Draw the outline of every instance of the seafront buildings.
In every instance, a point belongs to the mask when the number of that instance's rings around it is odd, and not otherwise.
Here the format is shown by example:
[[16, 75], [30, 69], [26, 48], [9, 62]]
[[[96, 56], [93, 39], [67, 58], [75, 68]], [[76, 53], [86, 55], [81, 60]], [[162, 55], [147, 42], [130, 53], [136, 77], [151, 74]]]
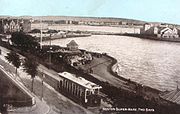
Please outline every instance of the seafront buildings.
[[[29, 32], [32, 30], [37, 29], [41, 29], [41, 26], [43, 31], [54, 30], [76, 31], [88, 31], [92, 32], [95, 31], [104, 32], [113, 33], [114, 30], [118, 32], [114, 32], [117, 33], [135, 33], [139, 34], [140, 32], [140, 27], [142, 26], [142, 22], [136, 23], [137, 22], [132, 22], [128, 20], [124, 20], [114, 19], [113, 22], [111, 18], [91, 18], [73, 17], [72, 18], [66, 17], [60, 17], [56, 19], [52, 18], [52, 20], [44, 18], [34, 18], [36, 19], [30, 18], [24, 18], [26, 19], [20, 18], [11, 17], [7, 17], [5, 18], [1, 18], [0, 21], [1, 21], [0, 26], [0, 32], [3, 33], [9, 33], [19, 31]], [[71, 27], [67, 27], [66, 25], [71, 25]], [[39, 20], [43, 19], [42, 20], [42, 21]], [[110, 30], [109, 28], [110, 26]]]
[[29, 32], [31, 29], [31, 24], [30, 20], [26, 19], [18, 19], [14, 18], [16, 19], [12, 18], [7, 18], [3, 19], [0, 19], [0, 33], [9, 34], [13, 32], [20, 32], [18, 31]]
[[145, 23], [147, 24], [144, 24], [143, 28], [141, 30], [141, 34], [150, 35], [154, 36], [152, 35], [154, 35], [159, 38], [179, 38], [180, 30], [178, 28], [174, 27], [169, 27], [168, 25], [162, 26], [163, 25], [155, 26], [151, 24]]
[[[94, 32], [94, 31], [110, 33], [118, 33], [122, 34], [126, 33], [131, 34], [151, 34], [156, 35], [159, 37], [171, 37], [178, 38], [179, 30], [177, 27], [172, 25], [160, 23], [147, 23], [139, 21], [134, 21], [110, 18], [92, 18], [72, 17], [57, 17], [53, 18], [53, 17], [31, 18], [23, 18], [8, 17], [4, 18], [0, 18], [0, 32], [3, 33], [10, 33], [18, 31], [30, 32], [31, 30], [38, 29], [42, 29], [42, 31], [54, 30], [69, 31], [87, 31]], [[39, 20], [42, 19], [41, 21]]]

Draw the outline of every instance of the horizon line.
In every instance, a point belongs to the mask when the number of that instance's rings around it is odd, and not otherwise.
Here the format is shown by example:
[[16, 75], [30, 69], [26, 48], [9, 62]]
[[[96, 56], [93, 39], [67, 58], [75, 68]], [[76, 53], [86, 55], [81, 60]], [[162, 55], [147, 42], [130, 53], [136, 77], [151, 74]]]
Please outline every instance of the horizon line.
[[107, 16], [88, 16], [84, 15], [82, 16], [68, 15], [70, 16], [66, 15], [0, 15], [0, 17], [4, 17], [2, 16], [7, 17], [50, 17], [50, 16], [54, 17], [52, 16], [56, 17], [54, 16], [59, 17], [72, 17], [87, 18], [97, 18], [112, 19], [121, 19], [130, 20], [139, 21], [147, 23], [156, 23], [169, 24], [176, 25], [180, 25], [180, 24], [176, 23], [169, 22], [165, 22], [161, 21], [163, 22], [160, 22], [156, 21], [158, 22], [154, 21], [148, 21], [139, 19], [131, 18], [121, 17]]

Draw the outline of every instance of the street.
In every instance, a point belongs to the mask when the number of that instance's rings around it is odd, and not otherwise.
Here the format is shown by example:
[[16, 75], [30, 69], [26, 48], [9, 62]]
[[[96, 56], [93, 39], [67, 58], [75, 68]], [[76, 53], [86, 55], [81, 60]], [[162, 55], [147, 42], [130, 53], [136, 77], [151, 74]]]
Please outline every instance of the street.
[[[34, 85], [34, 93], [36, 97], [37, 102], [39, 102], [47, 105], [47, 107], [49, 107], [49, 111], [47, 114], [83, 114], [92, 114], [92, 112], [77, 104], [67, 98], [54, 90], [52, 87], [45, 83], [44, 84], [43, 88], [44, 92], [43, 94], [44, 96], [43, 101], [41, 101], [42, 89], [42, 80], [38, 77], [36, 75]], [[22, 67], [21, 66], [18, 70], [19, 77], [13, 77], [20, 81], [30, 90], [31, 86], [31, 77], [24, 72]], [[0, 55], [0, 62], [1, 66], [5, 66], [4, 68], [8, 71], [12, 73], [15, 73], [15, 68], [7, 62], [7, 60], [3, 57], [10, 51], [2, 47], [0, 47], [0, 48], [2, 51], [2, 55]], [[40, 114], [35, 112], [33, 113], [31, 112], [31, 114], [38, 114]], [[10, 112], [13, 114], [18, 114], [15, 112]], [[43, 107], [42, 110], [44, 107], [40, 105], [39, 105], [39, 107]], [[25, 114], [29, 113], [27, 112], [23, 113]], [[41, 65], [40, 70], [42, 66]], [[24, 110], [24, 108], [21, 109]], [[44, 108], [46, 109], [48, 109], [48, 108]], [[20, 108], [19, 110], [21, 110]]]

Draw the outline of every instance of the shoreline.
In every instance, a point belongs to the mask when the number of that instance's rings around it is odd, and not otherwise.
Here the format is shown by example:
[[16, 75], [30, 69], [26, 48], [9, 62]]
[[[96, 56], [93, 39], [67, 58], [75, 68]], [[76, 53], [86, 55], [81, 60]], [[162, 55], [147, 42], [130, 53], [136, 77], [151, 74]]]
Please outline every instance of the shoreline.
[[[146, 90], [145, 92], [151, 93], [155, 95], [156, 96], [157, 94], [157, 98], [159, 99], [157, 99], [154, 97], [153, 97], [150, 99], [148, 100], [155, 100], [158, 104], [169, 105], [175, 105], [179, 106], [179, 104], [173, 102], [162, 98], [161, 95], [162, 94], [166, 92], [169, 92], [167, 91], [162, 91], [155, 88], [153, 88], [149, 86], [143, 85], [143, 87], [140, 83], [130, 80], [131, 79], [127, 79], [119, 75], [113, 71], [112, 67], [117, 64], [117, 59], [109, 55], [106, 54], [102, 56], [105, 56], [111, 59], [112, 60], [111, 64], [107, 66], [107, 68], [108, 72], [109, 72], [114, 76], [119, 79], [135, 85], [138, 86], [142, 86], [144, 90]], [[148, 94], [144, 93], [141, 94], [143, 94], [142, 97], [148, 97]], [[131, 92], [130, 90], [129, 92], [133, 94], [132, 90]], [[146, 100], [148, 99], [143, 99]], [[135, 94], [137, 94], [136, 92]]]
[[[43, 36], [42, 41], [47, 41], [61, 39], [73, 38], [82, 37], [89, 37], [92, 35], [88, 34], [79, 34], [77, 35], [67, 35], [62, 37], [62, 36], [57, 37], [59, 36], [53, 36], [51, 39], [48, 35], [48, 37], [44, 37]], [[40, 37], [36, 37], [38, 42], [40, 42]]]
[[[155, 102], [160, 105], [165, 106], [172, 106], [176, 105], [179, 106], [179, 104], [169, 101], [160, 97], [160, 93], [161, 94], [165, 92], [167, 91], [162, 91], [155, 88], [153, 88], [149, 86], [143, 85], [139, 83], [123, 77], [114, 72], [112, 68], [116, 63], [117, 65], [117, 59], [106, 54], [101, 54], [104, 56], [110, 59], [111, 59], [111, 64], [107, 66], [107, 70], [110, 74], [119, 79], [128, 83], [127, 87], [128, 85], [131, 89], [132, 86], [142, 87], [140, 89], [134, 92], [133, 88], [132, 90], [129, 90], [122, 87], [117, 87], [108, 82], [108, 81], [99, 80], [99, 79], [95, 77], [91, 74], [88, 73], [89, 76], [91, 76], [91, 77], [96, 79], [101, 82], [102, 86], [105, 82], [106, 83], [111, 87], [113, 88], [115, 87], [117, 92], [116, 94], [120, 93], [117, 91], [120, 91], [126, 94], [126, 96], [128, 92], [129, 96], [134, 97], [136, 98], [137, 96], [142, 97], [143, 100], [144, 98], [144, 101], [150, 101], [151, 103]], [[80, 72], [84, 72], [80, 70], [75, 68], [76, 67], [69, 66], [74, 69], [75, 69]], [[93, 54], [97, 53], [95, 54], [99, 54], [101, 53], [92, 52], [88, 52]], [[89, 78], [89, 77], [85, 77], [88, 78]], [[78, 72], [77, 74], [79, 74]]]
[[154, 35], [150, 35], [140, 34], [116, 34], [118, 35], [125, 36], [129, 36], [143, 39], [147, 39], [156, 41], [160, 41], [173, 42], [180, 43], [180, 37], [176, 38], [160, 38]]
[[[111, 56], [106, 54], [107, 55], [103, 55], [111, 59], [112, 61], [111, 65], [107, 66], [108, 72], [110, 72], [110, 74], [111, 74], [115, 77], [119, 79], [127, 82], [130, 83], [141, 86], [141, 84], [137, 82], [133, 81], [130, 79], [125, 78], [119, 75], [113, 71], [112, 67], [116, 64], [117, 64], [118, 60], [117, 62], [117, 59]], [[152, 87], [143, 85], [145, 87], [152, 91], [157, 92], [155, 93], [165, 92]], [[110, 35], [121, 35], [122, 37], [122, 34], [107, 34]], [[101, 53], [93, 52], [89, 52], [91, 53], [95, 53], [99, 54]], [[63, 39], [61, 38], [56, 38], [59, 39]], [[53, 40], [57, 40], [55, 39], [50, 39]], [[45, 40], [47, 41], [51, 40], [49, 39], [50, 40]], [[79, 37], [81, 36], [76, 36]], [[68, 37], [71, 38], [73, 37]], [[81, 37], [83, 37], [82, 35]]]
[[[123, 88], [114, 86], [106, 81], [105, 82], [100, 80], [96, 78], [92, 75], [88, 73], [83, 72], [83, 70], [77, 69], [76, 68], [71, 66], [67, 66], [66, 68], [68, 69], [65, 69], [71, 72], [74, 72], [75, 74], [82, 75], [89, 80], [93, 80], [93, 82], [97, 83], [104, 86], [102, 87], [104, 87], [102, 91], [104, 94], [105, 92], [107, 96], [108, 94], [108, 98], [112, 99], [112, 104], [116, 106], [123, 106], [121, 105], [128, 106], [136, 106], [136, 105], [145, 107], [147, 106], [151, 106], [152, 103], [152, 107], [156, 106], [156, 104], [159, 104], [160, 106], [160, 111], [165, 105], [165, 107], [168, 105], [172, 106], [176, 105], [180, 106], [177, 104], [173, 103], [169, 101], [165, 102], [165, 100], [161, 98], [159, 98], [159, 93], [162, 92], [158, 90], [147, 86], [143, 86], [143, 89], [141, 88], [144, 92], [142, 95], [142, 92], [138, 93], [138, 92], [135, 93], [131, 91], [124, 89]], [[115, 77], [121, 80], [123, 80], [130, 83], [131, 85], [127, 85], [127, 86], [131, 86], [133, 84], [133, 85], [137, 85], [141, 87], [142, 85], [136, 82], [129, 80], [118, 75], [112, 70], [112, 66], [114, 66], [117, 62], [118, 61], [114, 58], [106, 54], [102, 54], [104, 55], [112, 60], [110, 64], [110, 65], [107, 66], [107, 71], [109, 72]], [[144, 93], [147, 93], [145, 94], [146, 96], [150, 93], [153, 93], [153, 96], [151, 97], [146, 97], [145, 98]], [[159, 99], [155, 99], [154, 96], [158, 98]], [[52, 69], [56, 71], [58, 69]], [[95, 52], [90, 52], [93, 53], [97, 53]], [[124, 101], [125, 103], [125, 104], [123, 103]], [[12, 46], [11, 48], [13, 48]], [[21, 51], [20, 53], [22, 53]], [[99, 54], [98, 52], [97, 54]], [[27, 55], [26, 53], [25, 55]]]
[[[110, 59], [112, 60], [110, 61], [112, 61], [110, 65], [107, 66], [107, 69], [110, 74], [119, 79], [125, 81], [129, 83], [129, 82], [136, 85], [141, 85], [141, 84], [135, 81], [133, 81], [130, 79], [125, 78], [119, 75], [115, 72], [113, 70], [113, 66], [117, 64], [118, 62], [119, 61], [115, 58], [107, 54], [103, 54], [101, 55], [105, 56]], [[149, 86], [143, 85], [144, 87], [148, 88], [148, 89], [153, 91], [157, 93], [166, 92]], [[92, 54], [102, 54], [100, 53], [96, 52], [86, 51]], [[85, 51], [87, 50], [82, 50]]]
[[[133, 81], [130, 79], [125, 78], [119, 75], [113, 71], [112, 67], [117, 64], [118, 60], [117, 62], [117, 59], [109, 55], [105, 54], [104, 56], [106, 56], [106, 57], [111, 59], [112, 63], [109, 65], [107, 67], [108, 72], [115, 77], [128, 83], [138, 86], [143, 86], [143, 88], [144, 88], [148, 91], [152, 91], [152, 92], [160, 94], [160, 93], [164, 92], [166, 92], [161, 90], [145, 85], [143, 85], [135, 81]], [[87, 51], [93, 54], [98, 53], [96, 54], [100, 54], [101, 53], [93, 52]], [[116, 34], [107, 34], [110, 35], [118, 35]], [[91, 75], [90, 73], [89, 75]]]
[[[126, 34], [120, 33], [103, 33], [99, 32], [101, 33], [93, 32], [88, 32], [92, 34], [83, 35], [85, 34], [81, 35], [70, 35], [66, 37], [62, 37], [54, 38], [50, 39], [49, 37], [44, 37], [43, 41], [55, 40], [60, 39], [72, 38], [83, 37], [89, 37], [93, 35], [108, 35], [112, 36], [110, 35], [114, 36], [112, 35], [119, 36], [128, 36], [142, 39], [146, 39], [151, 40], [158, 41], [171, 42], [180, 43], [180, 37], [176, 38], [160, 38], [154, 35], [137, 34], [132, 34], [124, 33]], [[39, 39], [41, 38], [38, 38], [38, 42], [40, 41]]]
[[[123, 77], [119, 75], [112, 70], [112, 67], [117, 64], [118, 60], [117, 62], [117, 58], [116, 60], [115, 58], [108, 55], [105, 56], [111, 59], [112, 59], [112, 64], [109, 66], [108, 67], [109, 72], [114, 76], [122, 80], [133, 83], [134, 84], [135, 84], [142, 85], [137, 82], [131, 80]], [[160, 92], [164, 92], [162, 91], [157, 89], [149, 86], [144, 85], [144, 87], [146, 87], [153, 90], [153, 91]]]

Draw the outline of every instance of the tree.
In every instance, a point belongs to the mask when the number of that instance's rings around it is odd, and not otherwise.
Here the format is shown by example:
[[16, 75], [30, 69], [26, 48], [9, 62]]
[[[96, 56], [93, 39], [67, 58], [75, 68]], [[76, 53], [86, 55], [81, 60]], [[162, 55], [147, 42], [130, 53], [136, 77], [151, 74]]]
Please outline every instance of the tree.
[[24, 71], [31, 76], [32, 81], [32, 85], [31, 88], [32, 86], [31, 90], [33, 93], [33, 87], [34, 89], [33, 85], [34, 87], [34, 79], [38, 72], [37, 70], [38, 66], [39, 65], [34, 57], [28, 57], [30, 58], [26, 58], [24, 64], [23, 63], [24, 69]]
[[48, 29], [47, 33], [58, 33], [58, 31], [56, 30], [51, 30], [53, 29], [49, 30]]
[[29, 32], [31, 33], [41, 33], [41, 30], [37, 29], [34, 29]]
[[40, 49], [40, 45], [35, 38], [31, 36], [21, 32], [14, 32], [12, 35], [11, 41], [12, 41], [13, 46], [15, 46], [21, 50], [24, 51], [29, 51], [29, 50], [33, 52], [35, 48], [38, 48], [39, 47]]
[[17, 73], [17, 69], [20, 67], [21, 63], [20, 56], [16, 53], [12, 51], [11, 52], [6, 54], [8, 55], [4, 57], [10, 62], [8, 63], [12, 63], [16, 68], [16, 75]]

